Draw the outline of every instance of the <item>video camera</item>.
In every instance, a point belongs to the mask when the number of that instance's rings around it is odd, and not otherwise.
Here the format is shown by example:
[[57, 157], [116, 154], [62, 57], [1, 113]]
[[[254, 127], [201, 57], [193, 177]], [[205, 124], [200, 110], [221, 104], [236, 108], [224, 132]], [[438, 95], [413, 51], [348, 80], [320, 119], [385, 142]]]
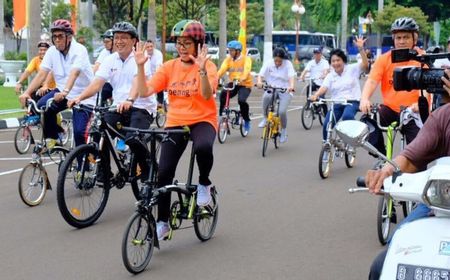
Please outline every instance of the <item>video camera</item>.
[[[426, 90], [428, 93], [443, 94], [447, 92], [443, 89], [443, 83], [440, 77], [450, 78], [444, 73], [444, 69], [432, 68], [433, 64], [436, 59], [446, 58], [450, 58], [450, 53], [428, 54], [418, 55], [417, 51], [408, 49], [396, 49], [392, 51], [392, 63], [405, 62], [405, 61], [414, 60], [421, 63], [421, 67], [399, 67], [394, 69], [394, 74], [393, 78], [394, 82], [394, 90], [399, 91], [404, 90], [409, 91], [416, 89]], [[423, 68], [425, 64], [430, 68]]]

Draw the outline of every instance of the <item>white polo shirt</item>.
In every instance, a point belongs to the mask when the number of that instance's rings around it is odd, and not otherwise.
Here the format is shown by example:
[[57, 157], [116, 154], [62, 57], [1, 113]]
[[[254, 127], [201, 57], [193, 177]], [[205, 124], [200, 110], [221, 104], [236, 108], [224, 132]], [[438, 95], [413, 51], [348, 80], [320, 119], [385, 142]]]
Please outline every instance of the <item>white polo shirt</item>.
[[111, 55], [111, 52], [105, 48], [100, 52], [100, 53], [95, 62], [95, 63], [99, 63], [99, 64], [103, 63], [104, 59], [110, 55]]
[[259, 73], [259, 76], [263, 77], [268, 84], [275, 87], [285, 88], [289, 88], [289, 79], [297, 75], [292, 64], [289, 60], [284, 59], [281, 66], [277, 67], [272, 59], [268, 63], [264, 64]]
[[[137, 66], [134, 58], [134, 54], [132, 51], [125, 61], [122, 61], [118, 53], [116, 52], [109, 56], [101, 63], [99, 68], [94, 77], [96, 77], [109, 81], [113, 89], [113, 105], [117, 105], [128, 98], [132, 85], [134, 77], [137, 75]], [[133, 107], [145, 109], [150, 113], [155, 113], [157, 104], [155, 95], [143, 98], [139, 98], [134, 102]], [[145, 74], [147, 77], [147, 68]]]
[[155, 73], [158, 67], [162, 65], [163, 61], [163, 56], [161, 52], [158, 49], [154, 48], [153, 50], [153, 54], [150, 56], [145, 65], [146, 72], [150, 73], [149, 74], [149, 76], [153, 76]]
[[[93, 73], [88, 54], [87, 49], [72, 38], [69, 50], [65, 58], [63, 55], [55, 46], [51, 46], [47, 51], [41, 63], [40, 67], [48, 72], [52, 71], [57, 87], [61, 92], [65, 89], [67, 81], [71, 71], [75, 69], [80, 70], [80, 73], [73, 86], [66, 98], [69, 100], [74, 98], [77, 96], [89, 85], [93, 78]], [[82, 101], [83, 104], [95, 104], [95, 96]]]
[[342, 73], [339, 75], [333, 70], [326, 76], [323, 82], [322, 87], [327, 87], [327, 93], [330, 93], [331, 98], [333, 99], [360, 100], [361, 96], [361, 89], [359, 81], [359, 78], [362, 71], [360, 63], [356, 63], [350, 65], [346, 64]]
[[320, 85], [318, 86], [322, 85], [323, 79], [319, 78], [323, 76], [325, 70], [328, 70], [330, 67], [328, 61], [323, 58], [322, 57], [318, 64], [315, 59], [310, 60], [307, 64], [305, 68], [305, 70], [310, 72], [310, 76], [313, 80], [315, 84]]

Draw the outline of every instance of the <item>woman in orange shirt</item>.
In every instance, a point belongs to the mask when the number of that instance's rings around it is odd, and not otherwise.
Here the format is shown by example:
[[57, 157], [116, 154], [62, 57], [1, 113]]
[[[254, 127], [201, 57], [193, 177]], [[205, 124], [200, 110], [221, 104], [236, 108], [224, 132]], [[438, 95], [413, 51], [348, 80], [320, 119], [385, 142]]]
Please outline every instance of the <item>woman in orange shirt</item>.
[[[137, 80], [139, 93], [142, 98], [164, 90], [168, 92], [170, 108], [167, 115], [166, 129], [178, 129], [187, 125], [190, 129], [190, 134], [199, 169], [199, 182], [197, 190], [197, 205], [202, 206], [208, 205], [211, 201], [210, 189], [211, 185], [209, 175], [213, 165], [213, 146], [217, 129], [217, 110], [214, 96], [217, 86], [218, 77], [216, 65], [208, 59], [207, 48], [204, 44], [205, 40], [205, 30], [201, 23], [193, 20], [182, 20], [173, 27], [171, 36], [176, 38], [176, 45], [179, 57], [165, 62], [152, 77], [149, 81], [145, 81], [144, 65], [148, 58], [145, 53], [145, 47], [141, 44], [135, 53], [135, 59], [138, 66]], [[188, 139], [183, 135], [174, 135], [170, 137], [174, 140], [161, 143], [161, 153], [158, 174], [158, 183], [159, 187], [171, 184], [173, 180], [178, 162], [188, 143]], [[158, 239], [163, 240], [169, 233], [168, 223], [170, 207], [170, 195], [164, 195], [158, 205], [158, 218], [157, 229]]]

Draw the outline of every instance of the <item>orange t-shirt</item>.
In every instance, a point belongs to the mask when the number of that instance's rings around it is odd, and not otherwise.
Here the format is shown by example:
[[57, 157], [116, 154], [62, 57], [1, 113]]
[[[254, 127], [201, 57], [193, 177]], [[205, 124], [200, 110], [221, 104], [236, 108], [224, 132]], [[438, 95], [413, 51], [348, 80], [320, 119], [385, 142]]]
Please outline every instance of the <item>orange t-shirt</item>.
[[[184, 67], [180, 59], [173, 59], [168, 61], [161, 66], [147, 83], [156, 93], [166, 89], [168, 93], [169, 108], [167, 118], [166, 127], [172, 127], [190, 125], [201, 122], [209, 122], [217, 131], [217, 110], [214, 95], [207, 100], [201, 95], [201, 84], [199, 70], [199, 66], [195, 65]], [[213, 62], [209, 61], [206, 64], [206, 70], [208, 79], [215, 94], [218, 82], [217, 68]]]
[[[420, 62], [414, 61], [410, 61], [398, 63], [391, 63], [391, 50], [389, 52], [382, 54], [375, 62], [371, 70], [368, 78], [377, 82], [381, 82], [381, 90], [384, 104], [396, 112], [400, 112], [400, 106], [409, 106], [413, 104], [418, 102], [418, 98], [420, 95], [420, 90], [404, 91], [395, 91], [393, 84], [393, 75], [395, 67], [411, 66], [416, 67], [420, 67]], [[424, 53], [424, 51], [416, 47], [416, 51], [420, 54]]]

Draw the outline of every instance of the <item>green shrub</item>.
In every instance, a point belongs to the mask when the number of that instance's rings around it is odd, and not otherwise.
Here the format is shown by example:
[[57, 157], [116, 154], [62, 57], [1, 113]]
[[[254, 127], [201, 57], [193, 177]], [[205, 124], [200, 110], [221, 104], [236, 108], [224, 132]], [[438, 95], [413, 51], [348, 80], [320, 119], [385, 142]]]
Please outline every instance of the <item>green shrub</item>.
[[5, 60], [27, 60], [27, 54], [25, 52], [19, 53], [18, 53], [14, 51], [8, 51], [4, 53]]

